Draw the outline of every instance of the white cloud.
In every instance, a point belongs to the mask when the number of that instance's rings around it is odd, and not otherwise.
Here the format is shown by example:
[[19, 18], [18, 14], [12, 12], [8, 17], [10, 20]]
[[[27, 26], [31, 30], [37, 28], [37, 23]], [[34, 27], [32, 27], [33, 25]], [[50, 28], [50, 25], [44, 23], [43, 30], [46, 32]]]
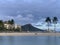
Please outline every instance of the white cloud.
[[32, 21], [33, 19], [33, 15], [31, 14], [26, 15], [28, 16], [18, 15], [17, 15], [15, 19], [17, 19], [23, 21]]
[[11, 19], [21, 20], [24, 21], [22, 20], [27, 21], [32, 21], [33, 19], [33, 15], [32, 14], [28, 14], [27, 16], [20, 15], [14, 16], [8, 16], [10, 15], [6, 16], [2, 16], [1, 14], [0, 19], [8, 19], [6, 20]]
[[[36, 23], [32, 23], [32, 25], [40, 29], [48, 29], [47, 23], [43, 21], [46, 19], [42, 19]], [[60, 20], [59, 19], [59, 22], [56, 24], [56, 30], [60, 31], [57, 29], [60, 29], [60, 22], [59, 24]], [[50, 29], [53, 30], [54, 30], [54, 24], [52, 22], [50, 25]]]
[[2, 16], [1, 14], [0, 19], [3, 20], [7, 20], [14, 19], [14, 17], [12, 16]]
[[1, 20], [5, 20], [3, 21], [7, 20], [14, 19], [16, 23], [23, 24], [24, 22], [24, 24], [33, 22], [33, 17], [35, 17], [31, 14], [26, 14], [28, 15], [24, 16], [20, 14], [19, 15], [13, 16], [5, 15], [7, 16], [2, 16], [1, 14], [0, 19]]
[[28, 14], [27, 17], [32, 18], [33, 18], [33, 15], [32, 14]]
[[21, 15], [17, 15], [16, 18], [23, 18], [23, 16]]

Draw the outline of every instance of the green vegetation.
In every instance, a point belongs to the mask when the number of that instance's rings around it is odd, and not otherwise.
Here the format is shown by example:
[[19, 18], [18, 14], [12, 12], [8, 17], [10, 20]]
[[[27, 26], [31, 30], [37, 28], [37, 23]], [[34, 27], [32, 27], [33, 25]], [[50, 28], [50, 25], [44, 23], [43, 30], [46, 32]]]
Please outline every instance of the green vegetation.
[[58, 19], [59, 18], [55, 17], [53, 18], [54, 28], [54, 32], [56, 30], [56, 26]]
[[[15, 26], [15, 23], [13, 19], [3, 22], [4, 21], [0, 20], [0, 32], [20, 32], [20, 28], [17, 27], [16, 30], [14, 26]], [[4, 25], [5, 24], [7, 25]], [[7, 30], [7, 28], [8, 28], [8, 29]]]
[[0, 31], [1, 33], [4, 29], [4, 25], [2, 20], [0, 20]]
[[47, 17], [45, 21], [46, 22], [48, 23], [48, 32], [49, 30], [49, 25], [51, 22], [51, 21], [50, 17]]
[[49, 30], [49, 26], [52, 22], [54, 25], [54, 31], [56, 31], [56, 26], [58, 19], [57, 17], [53, 17], [53, 19], [50, 19], [50, 17], [47, 17], [45, 21], [46, 23], [47, 21], [48, 27], [48, 32]]
[[15, 32], [21, 32], [20, 29], [21, 28], [18, 28], [13, 31]]
[[[0, 32], [15, 32], [28, 31], [38, 31], [36, 30], [41, 31], [43, 32], [43, 30], [38, 29], [34, 27], [30, 24], [19, 27], [21, 26], [17, 25], [16, 27], [15, 22], [12, 18], [11, 20], [5, 21], [3, 23], [3, 20], [0, 20]], [[54, 31], [56, 31], [56, 25], [58, 21], [58, 18], [57, 17], [53, 17], [53, 19], [52, 19], [49, 17], [47, 17], [45, 21], [48, 25], [47, 24], [48, 28], [47, 26], [48, 30], [47, 28], [48, 32], [50, 31], [50, 26], [52, 22], [54, 25]], [[21, 29], [22, 27], [22, 31]], [[45, 32], [45, 31], [44, 30], [44, 32]]]
[[8, 24], [14, 25], [13, 24], [15, 23], [13, 19], [9, 20], [8, 19]]

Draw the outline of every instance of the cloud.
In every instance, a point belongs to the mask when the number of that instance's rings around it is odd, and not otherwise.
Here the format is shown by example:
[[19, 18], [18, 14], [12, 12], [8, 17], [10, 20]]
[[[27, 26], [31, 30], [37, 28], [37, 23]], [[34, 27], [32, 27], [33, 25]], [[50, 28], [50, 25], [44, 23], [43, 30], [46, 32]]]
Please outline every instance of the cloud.
[[4, 20], [4, 21], [12, 19], [15, 19], [13, 18], [15, 17], [11, 16], [7, 15], [9, 16], [0, 16], [0, 20]]
[[20, 24], [24, 24], [31, 23], [34, 21], [33, 17], [35, 17], [31, 14], [27, 14], [26, 16], [21, 15], [17, 15], [15, 19], [16, 23]]
[[25, 16], [21, 15], [17, 15], [16, 18], [17, 19], [23, 21], [32, 21], [33, 19], [33, 15], [32, 14], [28, 14]]
[[[15, 18], [16, 23], [21, 23], [19, 24], [25, 23], [23, 24], [31, 22], [29, 23], [35, 23], [39, 24], [39, 21], [41, 21], [45, 20], [43, 19], [39, 20], [41, 19], [38, 17], [44, 18], [48, 16], [53, 17], [55, 16], [60, 17], [60, 12], [59, 14], [60, 10], [60, 6], [58, 5], [60, 5], [60, 1], [59, 0], [55, 1], [57, 0], [0, 0], [0, 16], [2, 16], [0, 19], [6, 20], [9, 19], [13, 18], [14, 20]], [[43, 24], [45, 23], [40, 22]], [[6, 19], [4, 19], [4, 18], [5, 18]], [[41, 25], [41, 24], [40, 23], [40, 25]]]
[[[48, 29], [48, 28], [47, 24], [48, 25], [45, 21], [44, 23], [45, 19], [46, 18], [42, 19], [42, 18], [36, 23], [32, 23], [33, 26], [39, 28], [40, 29], [44, 29], [44, 30]], [[56, 25], [56, 30], [59, 31], [60, 27], [60, 20], [59, 20]], [[51, 29], [49, 30], [54, 30], [54, 23], [51, 23], [49, 27]]]
[[[56, 9], [56, 7], [54, 2], [56, 1], [48, 0], [36, 0], [38, 1], [34, 0], [27, 0], [29, 1], [25, 0], [25, 1], [24, 3], [24, 0], [0, 0], [2, 1], [0, 5], [0, 11], [1, 9], [0, 13], [7, 15], [14, 15], [17, 13], [15, 12], [19, 10], [21, 14], [22, 13], [23, 14], [24, 12], [24, 14], [28, 13], [32, 13], [34, 15], [40, 16], [38, 15], [46, 17], [45, 16], [45, 15], [49, 16], [54, 15], [52, 14], [56, 15], [54, 14], [56, 10], [55, 7]], [[25, 3], [26, 2], [33, 2], [31, 3]], [[29, 10], [27, 12], [24, 10]], [[2, 3], [5, 2], [4, 4]], [[43, 3], [40, 3], [41, 2]], [[50, 14], [51, 12], [51, 15]], [[15, 14], [14, 14], [14, 13], [15, 13]]]
[[20, 13], [19, 15], [13, 16], [8, 16], [10, 15], [6, 16], [0, 16], [0, 19], [3, 20], [7, 20], [14, 19], [15, 21], [15, 23], [19, 24], [17, 23], [21, 24], [24, 24], [33, 22], [33, 17], [35, 17], [31, 14], [27, 14], [26, 16], [21, 15]]

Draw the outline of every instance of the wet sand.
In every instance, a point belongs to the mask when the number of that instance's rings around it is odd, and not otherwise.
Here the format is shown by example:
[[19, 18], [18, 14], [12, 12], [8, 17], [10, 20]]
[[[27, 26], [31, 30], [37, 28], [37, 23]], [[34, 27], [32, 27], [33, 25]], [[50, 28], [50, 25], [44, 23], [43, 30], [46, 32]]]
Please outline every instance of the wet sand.
[[39, 33], [35, 32], [34, 34], [34, 32], [32, 33], [28, 32], [30, 33], [0, 33], [0, 36], [60, 36], [60, 33]]

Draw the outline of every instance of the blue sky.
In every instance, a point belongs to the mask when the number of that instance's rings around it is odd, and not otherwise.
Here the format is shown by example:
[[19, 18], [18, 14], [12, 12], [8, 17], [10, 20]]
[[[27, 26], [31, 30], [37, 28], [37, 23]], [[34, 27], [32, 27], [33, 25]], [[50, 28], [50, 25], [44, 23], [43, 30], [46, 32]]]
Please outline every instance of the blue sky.
[[[55, 16], [58, 16], [56, 17], [60, 18], [59, 14], [60, 16], [60, 0], [0, 0], [0, 19], [5, 20], [14, 19], [16, 23], [21, 25], [29, 23], [33, 23], [31, 24], [35, 25], [39, 23], [40, 24], [43, 24], [39, 22], [44, 22], [44, 19], [48, 16], [52, 18]], [[59, 20], [59, 22], [60, 22], [60, 21]], [[58, 22], [58, 24], [59, 24], [59, 23]]]

